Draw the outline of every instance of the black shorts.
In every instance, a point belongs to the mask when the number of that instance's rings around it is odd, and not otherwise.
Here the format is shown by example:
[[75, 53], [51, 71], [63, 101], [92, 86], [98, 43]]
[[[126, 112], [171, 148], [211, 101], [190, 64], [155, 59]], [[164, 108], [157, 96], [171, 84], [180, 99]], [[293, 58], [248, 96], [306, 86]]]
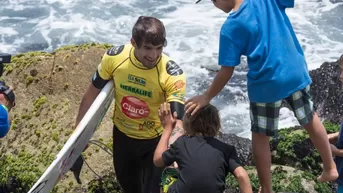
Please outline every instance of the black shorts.
[[163, 168], [159, 168], [154, 165], [153, 160], [153, 155], [159, 141], [160, 137], [155, 138], [151, 139], [137, 139], [131, 138], [127, 136], [123, 133], [114, 125], [113, 132], [113, 157], [115, 170], [118, 181], [125, 193], [160, 193], [160, 184]]

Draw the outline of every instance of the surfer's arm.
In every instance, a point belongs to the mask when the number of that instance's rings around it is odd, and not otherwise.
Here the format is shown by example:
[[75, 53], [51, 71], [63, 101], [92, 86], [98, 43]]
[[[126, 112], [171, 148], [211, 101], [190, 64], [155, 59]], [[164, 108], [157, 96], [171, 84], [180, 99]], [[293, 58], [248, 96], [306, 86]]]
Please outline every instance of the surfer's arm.
[[97, 88], [92, 84], [90, 84], [88, 88], [84, 94], [79, 108], [78, 114], [76, 119], [76, 123], [75, 127], [77, 126], [89, 108], [99, 93], [100, 93], [101, 89]]
[[76, 119], [76, 123], [75, 127], [77, 126], [91, 105], [101, 90], [112, 77], [112, 73], [111, 68], [112, 68], [112, 64], [110, 56], [105, 53], [100, 64], [98, 65], [97, 69], [92, 78], [92, 82], [89, 86], [84, 94], [80, 105], [78, 114]]
[[170, 105], [171, 111], [172, 113], [176, 112], [177, 114], [177, 121], [174, 129], [171, 134], [169, 141], [169, 144], [172, 144], [179, 137], [184, 134], [183, 126], [184, 106], [186, 90], [186, 75], [180, 69], [176, 64], [175, 68], [179, 70], [179, 74], [175, 75], [171, 75], [167, 73], [166, 78], [164, 90], [166, 91], [166, 100]]
[[240, 166], [236, 168], [233, 173], [236, 178], [239, 185], [240, 191], [243, 193], [252, 193], [252, 189], [250, 181], [248, 174], [244, 168]]

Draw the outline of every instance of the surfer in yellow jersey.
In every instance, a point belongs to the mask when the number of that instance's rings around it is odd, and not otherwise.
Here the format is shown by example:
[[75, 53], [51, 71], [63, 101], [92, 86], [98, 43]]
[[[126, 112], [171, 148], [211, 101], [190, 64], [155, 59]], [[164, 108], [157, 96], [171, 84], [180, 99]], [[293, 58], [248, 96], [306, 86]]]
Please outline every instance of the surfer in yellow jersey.
[[153, 155], [163, 130], [158, 114], [159, 105], [165, 102], [169, 102], [172, 112], [177, 112], [177, 122], [174, 131], [174, 137], [170, 140], [170, 144], [179, 136], [183, 134], [182, 123], [182, 118], [184, 114], [184, 100], [186, 89], [186, 79], [185, 74], [178, 64], [162, 52], [167, 43], [164, 24], [158, 18], [141, 16], [136, 22], [132, 30], [132, 38], [129, 44], [116, 46], [111, 48], [105, 53], [92, 79], [92, 82], [85, 92], [81, 102], [76, 122], [78, 124], [101, 90], [109, 80], [115, 80], [115, 107], [113, 119], [113, 157], [115, 170], [117, 178], [125, 193], [159, 193], [161, 174], [164, 168], [158, 168], [153, 163]]

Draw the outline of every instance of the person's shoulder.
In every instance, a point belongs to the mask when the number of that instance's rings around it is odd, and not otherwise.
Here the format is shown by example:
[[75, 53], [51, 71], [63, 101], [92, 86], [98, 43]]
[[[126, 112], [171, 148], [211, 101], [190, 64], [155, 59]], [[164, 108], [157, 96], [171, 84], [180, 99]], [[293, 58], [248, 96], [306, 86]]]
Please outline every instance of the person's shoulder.
[[183, 70], [177, 62], [166, 54], [164, 53], [163, 52], [161, 57], [160, 64], [161, 68], [160, 71], [161, 71], [163, 75], [168, 76], [179, 76], [184, 75], [184, 71]]
[[211, 139], [213, 140], [217, 147], [220, 147], [221, 150], [225, 152], [231, 152], [235, 150], [236, 149], [235, 146], [228, 144], [216, 138]]
[[224, 36], [229, 38], [234, 37], [240, 36], [241, 34], [245, 34], [246, 31], [248, 31], [248, 23], [245, 19], [236, 17], [237, 18], [233, 18], [229, 16], [228, 16], [224, 23], [222, 25], [220, 29], [220, 35]]
[[182, 135], [178, 137], [175, 141], [175, 143], [180, 143], [178, 144], [182, 143], [184, 143], [188, 140], [186, 139], [189, 139], [189, 137], [185, 135]]
[[185, 146], [182, 144], [185, 144], [187, 140], [187, 136], [183, 135], [179, 137], [171, 144], [169, 145], [172, 146], [175, 148], [180, 148], [180, 146]]
[[8, 109], [5, 105], [1, 104], [0, 105], [0, 113], [3, 114], [8, 114]]
[[115, 45], [110, 48], [105, 52], [105, 56], [113, 58], [116, 57], [125, 56], [123, 57], [128, 57], [129, 55], [128, 56], [130, 49], [131, 51], [132, 45], [130, 44], [125, 44], [121, 45]]
[[[130, 56], [130, 51], [132, 47], [132, 45], [131, 44], [127, 44], [125, 45], [119, 45], [113, 46], [107, 50], [105, 52], [102, 58], [101, 65], [101, 67], [99, 64], [99, 68], [115, 69], [115, 68]], [[112, 71], [111, 69], [110, 71]]]

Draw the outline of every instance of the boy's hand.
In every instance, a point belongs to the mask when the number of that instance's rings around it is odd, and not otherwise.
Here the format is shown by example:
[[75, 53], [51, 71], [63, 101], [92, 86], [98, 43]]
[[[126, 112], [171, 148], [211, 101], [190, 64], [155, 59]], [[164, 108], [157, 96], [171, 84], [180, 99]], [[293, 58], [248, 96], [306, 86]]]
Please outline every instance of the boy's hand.
[[329, 142], [333, 144], [336, 143], [338, 138], [339, 132], [335, 132], [337, 133], [331, 133], [327, 135], [328, 137]]
[[185, 102], [185, 109], [187, 114], [190, 113], [192, 115], [196, 114], [198, 110], [205, 106], [205, 105], [209, 104], [210, 100], [205, 94], [197, 96], [196, 96], [189, 99]]
[[332, 153], [334, 156], [338, 156], [339, 149], [334, 145], [333, 144], [329, 144], [331, 145], [331, 149]]
[[164, 129], [169, 129], [173, 130], [173, 129], [175, 126], [176, 122], [177, 114], [175, 111], [173, 115], [172, 115], [170, 107], [170, 104], [165, 102], [166, 103], [164, 103], [160, 105], [160, 109], [158, 109], [158, 114], [162, 125]]

